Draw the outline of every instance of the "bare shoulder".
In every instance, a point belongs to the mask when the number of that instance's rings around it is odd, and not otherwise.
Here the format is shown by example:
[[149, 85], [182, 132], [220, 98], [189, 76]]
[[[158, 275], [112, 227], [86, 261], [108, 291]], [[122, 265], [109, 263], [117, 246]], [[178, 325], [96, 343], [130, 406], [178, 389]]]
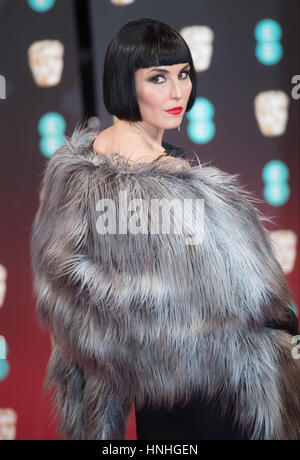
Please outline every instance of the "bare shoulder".
[[113, 125], [98, 134], [94, 141], [93, 146], [96, 152], [103, 153], [110, 153], [115, 151], [124, 150], [129, 146], [134, 143], [134, 134], [127, 132], [120, 132], [115, 129]]
[[129, 131], [124, 131], [120, 132], [113, 129], [113, 126], [98, 134], [93, 143], [93, 148], [97, 153], [106, 154], [116, 152], [128, 158], [132, 161], [139, 159], [143, 159], [149, 161], [153, 161], [158, 155], [163, 153], [153, 150], [143, 139], [140, 135]]
[[100, 154], [109, 154], [115, 152], [122, 156], [126, 157], [131, 162], [140, 161], [144, 163], [150, 163], [159, 158], [160, 163], [164, 163], [170, 170], [182, 170], [187, 169], [188, 163], [180, 158], [169, 156], [161, 149], [155, 149], [146, 142], [141, 135], [124, 129], [118, 130], [114, 125], [99, 133], [94, 142], [93, 145], [95, 151]]
[[100, 132], [95, 139], [93, 143], [93, 147], [96, 152], [103, 153], [107, 153], [107, 148], [109, 144], [109, 131], [111, 128], [104, 129], [106, 130]]

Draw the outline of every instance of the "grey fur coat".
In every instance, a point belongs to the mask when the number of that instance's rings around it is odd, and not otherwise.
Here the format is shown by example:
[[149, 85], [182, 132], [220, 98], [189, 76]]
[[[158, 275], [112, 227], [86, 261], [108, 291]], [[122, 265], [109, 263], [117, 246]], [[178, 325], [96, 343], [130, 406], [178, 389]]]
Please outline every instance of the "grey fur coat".
[[[159, 158], [151, 163], [131, 162], [114, 151], [108, 155], [96, 153], [90, 144], [96, 133], [79, 126], [47, 163], [41, 185], [41, 202], [32, 226], [31, 247], [34, 292], [37, 298], [37, 312], [42, 326], [47, 324], [56, 342], [49, 361], [45, 383], [46, 390], [55, 387], [54, 403], [59, 419], [59, 430], [67, 439], [112, 440], [124, 438], [127, 419], [132, 402], [139, 409], [146, 407], [171, 409], [176, 405], [184, 405], [194, 394], [200, 394], [225, 415], [234, 406], [232, 423], [251, 439], [300, 439], [300, 361], [292, 357], [292, 335], [285, 331], [264, 327], [269, 320], [284, 321], [291, 295], [282, 270], [272, 250], [269, 235], [262, 222], [267, 219], [254, 207], [255, 198], [238, 184], [237, 175], [230, 175], [212, 166], [191, 165], [189, 160], [170, 157]], [[163, 233], [161, 226], [163, 219], [169, 217], [175, 226]], [[172, 214], [168, 208], [173, 199], [175, 204]]]

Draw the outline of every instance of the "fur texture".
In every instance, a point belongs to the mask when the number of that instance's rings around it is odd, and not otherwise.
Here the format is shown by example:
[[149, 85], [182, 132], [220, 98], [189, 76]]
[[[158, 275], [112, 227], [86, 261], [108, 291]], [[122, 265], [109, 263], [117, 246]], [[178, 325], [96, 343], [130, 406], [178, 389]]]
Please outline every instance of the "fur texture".
[[[254, 206], [254, 198], [238, 184], [237, 175], [230, 175], [214, 167], [190, 164], [190, 160], [162, 157], [150, 163], [142, 162], [129, 163], [126, 158], [115, 152], [108, 154], [96, 153], [90, 145], [95, 133], [80, 126], [49, 161], [44, 172], [41, 191], [42, 199], [32, 227], [31, 250], [34, 289], [37, 296], [37, 313], [42, 325], [48, 323], [55, 345], [48, 365], [45, 388], [55, 388], [54, 401], [59, 416], [61, 433], [68, 439], [123, 439], [129, 412], [132, 402], [138, 410], [144, 406], [170, 409], [176, 405], [183, 405], [198, 392], [225, 415], [234, 407], [233, 424], [251, 439], [300, 439], [300, 360], [293, 359], [291, 335], [284, 331], [265, 328], [265, 323], [272, 320], [282, 321], [291, 300], [291, 294], [281, 268], [273, 252], [269, 236], [261, 221], [267, 220]], [[99, 234], [96, 227], [98, 199], [107, 198], [117, 203], [117, 216], [127, 217], [127, 210], [119, 200], [120, 189], [128, 191], [128, 199], [204, 199], [204, 238], [200, 245], [185, 245], [185, 238], [192, 233], [188, 225], [185, 234]], [[191, 209], [184, 219], [189, 223], [193, 218]], [[157, 225], [158, 215], [151, 215], [151, 220]]]

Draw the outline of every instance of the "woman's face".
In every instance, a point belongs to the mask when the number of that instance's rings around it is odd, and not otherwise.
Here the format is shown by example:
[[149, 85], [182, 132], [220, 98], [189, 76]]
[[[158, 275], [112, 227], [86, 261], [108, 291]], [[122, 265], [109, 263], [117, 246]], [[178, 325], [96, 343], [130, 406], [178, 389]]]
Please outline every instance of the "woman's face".
[[[138, 101], [141, 114], [142, 120], [148, 123], [164, 129], [170, 129], [175, 128], [181, 124], [192, 89], [192, 83], [189, 76], [190, 65], [187, 63], [182, 63], [169, 66], [161, 66], [138, 69], [135, 73], [135, 82]], [[184, 107], [180, 114], [170, 114], [165, 111], [179, 106]]]

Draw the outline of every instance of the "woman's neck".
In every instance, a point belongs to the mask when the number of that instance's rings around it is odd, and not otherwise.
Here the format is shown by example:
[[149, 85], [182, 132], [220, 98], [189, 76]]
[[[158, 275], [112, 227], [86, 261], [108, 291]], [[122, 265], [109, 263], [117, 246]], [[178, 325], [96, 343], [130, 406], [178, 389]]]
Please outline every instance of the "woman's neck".
[[163, 149], [162, 144], [162, 138], [164, 133], [164, 129], [156, 127], [147, 123], [143, 121], [135, 122], [130, 122], [123, 120], [117, 120], [114, 126], [117, 130], [119, 129], [138, 134], [153, 148], [157, 150], [158, 149]]

